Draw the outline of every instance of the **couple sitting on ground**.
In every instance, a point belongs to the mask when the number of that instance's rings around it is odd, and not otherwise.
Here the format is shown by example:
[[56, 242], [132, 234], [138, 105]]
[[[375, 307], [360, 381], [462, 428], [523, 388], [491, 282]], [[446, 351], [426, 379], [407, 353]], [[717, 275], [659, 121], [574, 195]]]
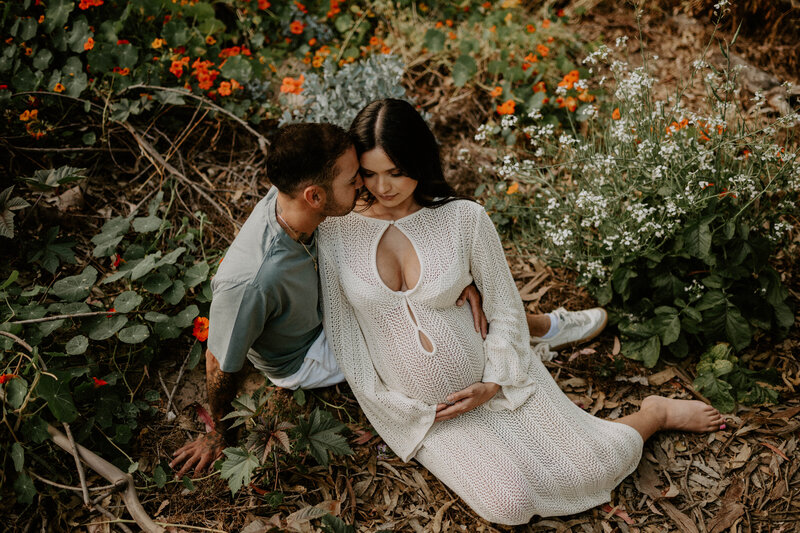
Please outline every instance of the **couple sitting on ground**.
[[206, 366], [209, 402], [216, 429], [177, 451], [171, 465], [182, 475], [193, 467], [201, 471], [219, 457], [225, 444], [224, 417], [236, 392], [235, 374], [248, 358], [273, 384], [290, 389], [324, 387], [347, 381], [374, 429], [404, 462], [415, 458], [489, 522], [523, 525], [534, 516], [570, 515], [609, 501], [610, 491], [638, 466], [644, 441], [659, 430], [713, 431], [723, 421], [718, 411], [701, 402], [647, 396], [636, 413], [610, 422], [587, 414], [564, 395], [542, 363], [556, 348], [592, 339], [607, 323], [603, 309], [526, 316], [497, 232], [481, 205], [458, 196], [443, 177], [437, 141], [417, 111], [407, 102], [392, 99], [372, 102], [358, 114], [348, 132], [329, 124], [296, 124], [279, 129], [267, 160], [267, 173], [273, 187], [254, 209], [228, 251], [214, 279]]

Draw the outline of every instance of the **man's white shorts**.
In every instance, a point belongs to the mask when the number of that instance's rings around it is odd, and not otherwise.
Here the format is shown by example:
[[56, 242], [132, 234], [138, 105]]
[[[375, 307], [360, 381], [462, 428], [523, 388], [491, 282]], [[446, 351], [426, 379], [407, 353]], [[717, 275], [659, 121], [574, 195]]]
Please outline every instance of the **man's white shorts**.
[[297, 372], [284, 378], [274, 378], [267, 376], [273, 384], [279, 387], [293, 390], [298, 388], [309, 389], [325, 387], [344, 382], [345, 378], [339, 369], [333, 351], [328, 342], [324, 329], [307, 351], [303, 364]]

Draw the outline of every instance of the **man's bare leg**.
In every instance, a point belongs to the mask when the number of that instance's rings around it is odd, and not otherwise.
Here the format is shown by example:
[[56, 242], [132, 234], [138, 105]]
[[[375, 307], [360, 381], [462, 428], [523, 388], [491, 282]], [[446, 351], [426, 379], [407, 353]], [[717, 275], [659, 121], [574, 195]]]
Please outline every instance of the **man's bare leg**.
[[672, 430], [698, 432], [709, 432], [719, 429], [724, 419], [717, 409], [700, 401], [671, 399], [659, 396], [648, 396], [643, 400], [639, 411], [614, 421], [628, 425], [637, 430], [645, 441], [658, 431], [665, 430]]

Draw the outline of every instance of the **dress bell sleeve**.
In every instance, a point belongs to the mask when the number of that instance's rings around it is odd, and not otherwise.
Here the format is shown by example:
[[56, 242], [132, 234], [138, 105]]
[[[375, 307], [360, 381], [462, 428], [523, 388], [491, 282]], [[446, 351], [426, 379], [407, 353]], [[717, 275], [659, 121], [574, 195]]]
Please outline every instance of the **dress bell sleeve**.
[[484, 342], [485, 364], [482, 382], [498, 383], [502, 388], [485, 406], [491, 410], [516, 409], [536, 391], [536, 385], [530, 374], [531, 366], [535, 358], [548, 361], [554, 355], [544, 343], [532, 349], [523, 305], [506, 260], [505, 253], [493, 222], [481, 206], [477, 206], [470, 257], [470, 270], [483, 299], [483, 310], [490, 325], [488, 334]]
[[389, 390], [376, 372], [355, 313], [343, 292], [336, 262], [336, 255], [331, 242], [335, 237], [329, 232], [321, 233], [319, 251], [320, 272], [323, 306], [323, 324], [327, 338], [334, 352], [337, 362], [360, 406], [374, 428], [396, 455], [406, 462], [416, 454], [435, 419], [436, 407], [408, 397], [400, 392]]

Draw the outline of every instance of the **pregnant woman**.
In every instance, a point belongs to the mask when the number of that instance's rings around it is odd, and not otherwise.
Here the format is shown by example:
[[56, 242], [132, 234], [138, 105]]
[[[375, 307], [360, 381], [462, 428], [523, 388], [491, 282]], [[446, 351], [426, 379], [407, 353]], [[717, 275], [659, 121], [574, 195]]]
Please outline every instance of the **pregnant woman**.
[[[644, 441], [660, 429], [711, 431], [723, 422], [719, 412], [701, 402], [676, 400], [653, 396], [644, 399], [639, 412], [615, 421], [601, 420], [581, 410], [563, 394], [540, 360], [551, 356], [546, 343], [531, 349], [523, 306], [510, 272], [496, 230], [481, 205], [458, 197], [443, 178], [436, 140], [420, 115], [406, 102], [390, 99], [371, 103], [359, 113], [352, 126], [366, 191], [354, 212], [342, 218], [329, 218], [321, 225], [319, 239], [325, 327], [341, 369], [371, 424], [402, 461], [416, 459], [488, 521], [508, 525], [528, 523], [532, 516], [570, 515], [609, 501], [611, 490], [638, 466]], [[473, 280], [482, 294], [484, 310], [491, 327], [485, 339], [475, 331], [469, 309], [452, 304]]]

